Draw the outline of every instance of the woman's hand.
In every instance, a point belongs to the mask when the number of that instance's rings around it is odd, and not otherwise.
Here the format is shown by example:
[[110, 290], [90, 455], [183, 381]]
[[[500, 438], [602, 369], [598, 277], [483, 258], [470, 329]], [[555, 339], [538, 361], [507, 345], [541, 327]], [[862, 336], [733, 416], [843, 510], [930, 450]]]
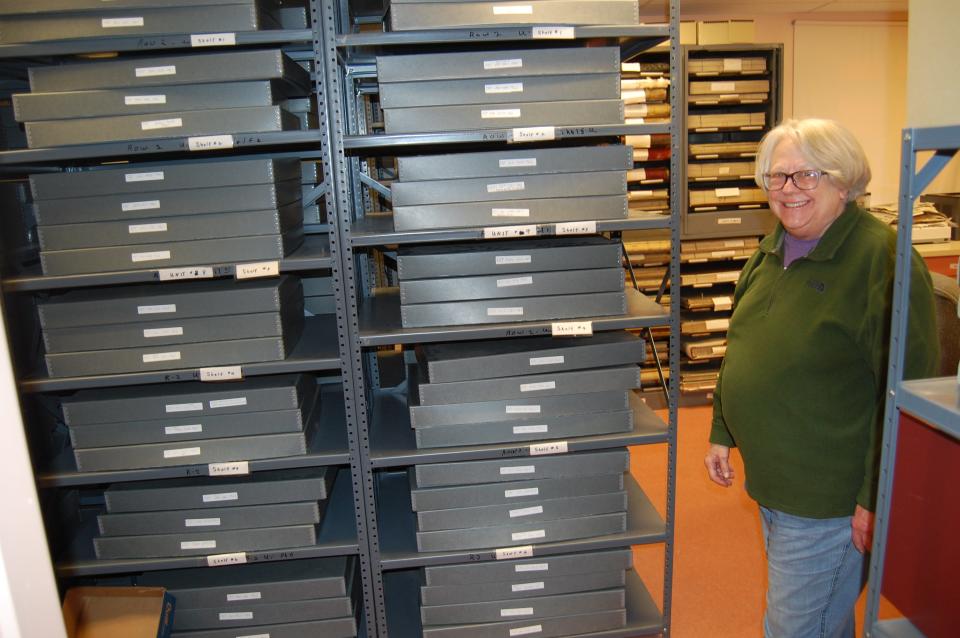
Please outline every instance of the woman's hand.
[[733, 484], [734, 473], [729, 463], [730, 448], [719, 444], [711, 444], [707, 454], [705, 457], [704, 462], [711, 480], [721, 486], [728, 487]]
[[857, 505], [851, 522], [852, 534], [852, 541], [855, 547], [861, 554], [871, 550], [873, 539], [874, 520], [875, 515], [861, 506]]

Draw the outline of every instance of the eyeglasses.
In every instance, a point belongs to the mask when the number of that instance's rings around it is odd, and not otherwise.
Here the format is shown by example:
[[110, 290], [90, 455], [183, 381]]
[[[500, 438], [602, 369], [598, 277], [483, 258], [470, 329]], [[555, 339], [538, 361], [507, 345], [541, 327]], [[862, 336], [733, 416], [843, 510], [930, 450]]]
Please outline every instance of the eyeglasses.
[[767, 190], [780, 190], [784, 188], [788, 179], [792, 180], [795, 187], [801, 190], [812, 190], [817, 187], [821, 178], [826, 172], [819, 170], [803, 170], [790, 173], [777, 172], [773, 173], [763, 173], [762, 178], [764, 186]]

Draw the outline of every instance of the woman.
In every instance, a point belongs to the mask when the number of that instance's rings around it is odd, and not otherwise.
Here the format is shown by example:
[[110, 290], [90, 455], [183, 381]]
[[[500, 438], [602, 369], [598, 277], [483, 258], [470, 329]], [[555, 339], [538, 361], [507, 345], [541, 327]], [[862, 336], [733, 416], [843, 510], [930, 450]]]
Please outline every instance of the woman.
[[[767, 638], [854, 637], [854, 604], [863, 586], [864, 556], [871, 544], [885, 390], [896, 234], [854, 203], [870, 181], [870, 168], [861, 146], [849, 131], [829, 119], [788, 120], [767, 133], [759, 145], [755, 179], [765, 191], [778, 224], [745, 265], [736, 288], [726, 354], [716, 389], [709, 451], [704, 460], [711, 480], [723, 486], [731, 486], [730, 447], [739, 447], [745, 467], [747, 492], [759, 503], [768, 564], [768, 588], [763, 632]], [[910, 339], [905, 368], [907, 377], [932, 376], [936, 365], [937, 347], [932, 285], [923, 261], [914, 251], [911, 282]]]

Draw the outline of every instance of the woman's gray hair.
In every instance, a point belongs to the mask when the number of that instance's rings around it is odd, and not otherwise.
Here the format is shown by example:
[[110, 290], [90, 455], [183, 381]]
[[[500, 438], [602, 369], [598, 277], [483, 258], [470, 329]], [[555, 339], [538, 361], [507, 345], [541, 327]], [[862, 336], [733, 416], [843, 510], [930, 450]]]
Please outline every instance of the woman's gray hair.
[[852, 133], [836, 121], [825, 119], [787, 119], [765, 134], [760, 143], [756, 160], [755, 182], [764, 189], [762, 175], [769, 172], [773, 153], [778, 144], [785, 139], [792, 139], [806, 159], [810, 161], [812, 167], [829, 174], [835, 185], [842, 190], [847, 190], [846, 201], [852, 201], [864, 193], [871, 178], [869, 163], [862, 147]]

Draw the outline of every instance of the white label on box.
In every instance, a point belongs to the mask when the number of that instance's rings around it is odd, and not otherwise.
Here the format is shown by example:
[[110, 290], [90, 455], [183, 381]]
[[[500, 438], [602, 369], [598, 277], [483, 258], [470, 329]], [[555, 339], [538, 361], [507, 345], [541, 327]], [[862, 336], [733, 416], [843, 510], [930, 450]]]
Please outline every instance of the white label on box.
[[545, 538], [546, 534], [544, 529], [539, 530], [533, 530], [525, 532], [515, 532], [511, 534], [511, 540], [516, 541]]
[[101, 21], [102, 28], [119, 28], [140, 27], [144, 26], [144, 18], [141, 16], [137, 16], [133, 17], [111, 18], [103, 18]]
[[219, 621], [253, 620], [254, 616], [253, 612], [249, 611], [245, 612], [218, 612]]
[[707, 330], [721, 329], [725, 329], [729, 327], [729, 319], [719, 319], [707, 320], [704, 322]]
[[234, 139], [232, 135], [213, 135], [209, 136], [198, 136], [188, 137], [187, 141], [189, 151], [195, 151], [213, 150], [224, 149], [230, 149], [234, 147]]
[[220, 366], [216, 367], [204, 367], [199, 369], [199, 378], [201, 382], [210, 382], [243, 379], [242, 366]]
[[188, 518], [184, 520], [185, 527], [215, 527], [221, 525], [221, 518]]
[[715, 346], [711, 347], [711, 353], [714, 354], [724, 354], [726, 351], [726, 347], [727, 346], [724, 345], [720, 346]]
[[238, 492], [226, 492], [224, 493], [215, 493], [202, 495], [202, 503], [233, 501], [238, 500]]
[[725, 92], [732, 92], [736, 90], [735, 82], [710, 82], [710, 91], [715, 93], [718, 92], [722, 93]]
[[483, 239], [502, 239], [519, 237], [534, 236], [538, 233], [536, 225], [519, 225], [517, 226], [509, 226], [487, 227], [483, 229]]
[[539, 488], [535, 487], [534, 488], [508, 489], [504, 491], [504, 498], [514, 498], [528, 496], [539, 496]]
[[145, 210], [160, 209], [160, 200], [145, 200], [143, 201], [125, 202], [121, 203], [121, 210], [124, 212], [139, 210]]
[[135, 77], [151, 77], [171, 75], [176, 75], [177, 71], [175, 65], [163, 65], [165, 66], [145, 67], [141, 67], [135, 68]]
[[246, 397], [238, 397], [236, 398], [213, 400], [209, 401], [209, 408], [214, 409], [228, 407], [246, 406], [248, 402]]
[[499, 475], [505, 475], [532, 474], [536, 472], [536, 469], [535, 465], [525, 465], [523, 466], [508, 466], [499, 468]]
[[532, 591], [540, 590], [544, 589], [544, 582], [540, 581], [536, 581], [538, 582], [522, 583], [515, 584], [511, 586], [511, 592]]
[[717, 219], [717, 223], [721, 225], [738, 225], [742, 223], [740, 217], [725, 217]]
[[526, 264], [532, 263], [532, 257], [529, 255], [497, 255], [495, 258], [495, 265], [503, 265]]
[[730, 187], [726, 188], [719, 188], [715, 189], [715, 193], [718, 198], [731, 197], [736, 197], [740, 196], [741, 192], [738, 187]]
[[134, 224], [128, 225], [128, 234], [134, 234], [150, 233], [161, 232], [165, 232], [169, 229], [167, 223], [154, 223], [150, 224]]
[[213, 278], [213, 271], [212, 267], [188, 267], [184, 268], [179, 268], [157, 269], [159, 281], [191, 280], [189, 279], [208, 279]]
[[540, 624], [523, 627], [515, 628], [509, 630], [509, 636], [512, 638], [516, 636], [530, 635], [540, 633], [542, 632], [542, 627]]
[[493, 15], [533, 15], [533, 5], [496, 6], [493, 6]]
[[723, 297], [713, 297], [712, 300], [715, 310], [727, 310], [731, 309], [732, 305], [732, 298], [728, 296]]
[[201, 401], [197, 403], [167, 404], [165, 406], [165, 413], [174, 413], [196, 411], [203, 411], [203, 405]]
[[155, 95], [132, 95], [124, 96], [124, 104], [128, 106], [139, 105], [166, 104], [166, 95], [162, 94], [157, 94]]
[[143, 329], [143, 338], [154, 338], [172, 336], [179, 336], [183, 335], [183, 327], [171, 327], [167, 328]]
[[723, 72], [742, 72], [742, 59], [738, 58], [723, 58]]
[[575, 39], [575, 29], [571, 26], [534, 26], [532, 32], [532, 39]]
[[525, 182], [521, 181], [516, 182], [496, 183], [488, 184], [485, 190], [489, 193], [509, 192], [516, 191], [521, 191], [525, 190]]
[[484, 90], [485, 94], [523, 93], [524, 88], [522, 82], [512, 82], [510, 83], [484, 84]]
[[243, 264], [236, 265], [236, 279], [246, 279], [279, 276], [279, 261], [273, 261]]
[[514, 158], [512, 159], [499, 159], [498, 164], [499, 168], [531, 167], [537, 167], [537, 158]]
[[533, 276], [524, 276], [520, 277], [497, 279], [496, 284], [497, 288], [521, 286], [533, 284]]
[[205, 540], [201, 541], [181, 541], [180, 546], [181, 550], [206, 549], [215, 549], [217, 545], [216, 540]]
[[164, 435], [172, 435], [194, 433], [200, 433], [204, 430], [202, 424], [189, 424], [191, 425], [168, 426], [164, 426]]
[[212, 463], [208, 464], [208, 476], [222, 476], [247, 475], [250, 473], [248, 461], [232, 461], [230, 462]]
[[521, 109], [517, 108], [502, 109], [481, 109], [481, 119], [507, 119], [520, 118], [522, 115]]
[[541, 414], [541, 405], [507, 405], [505, 408], [505, 413], [510, 414]]
[[553, 141], [556, 137], [555, 126], [535, 126], [533, 127], [525, 127], [513, 128], [511, 132], [509, 142], [518, 143], [540, 141]]
[[509, 510], [509, 518], [515, 518], [534, 515], [543, 514], [543, 507], [538, 505], [530, 507]]
[[132, 253], [131, 256], [131, 260], [135, 263], [147, 261], [156, 261], [167, 260], [171, 258], [171, 254], [170, 251], [150, 251], [152, 252]]
[[222, 46], [233, 46], [237, 43], [235, 33], [211, 33], [209, 34], [191, 34], [191, 47]]
[[155, 172], [133, 173], [124, 174], [125, 183], [134, 183], [152, 181], [162, 181], [165, 179], [165, 175], [163, 171], [153, 171]]
[[549, 428], [548, 424], [544, 424], [540, 425], [513, 426], [512, 430], [513, 434], [535, 434], [533, 433], [543, 434], [548, 433]]
[[588, 321], [578, 322], [574, 321], [572, 322], [553, 322], [551, 326], [551, 332], [552, 336], [593, 336], [592, 321]]
[[524, 312], [523, 307], [492, 307], [487, 309], [487, 316], [523, 316]]
[[535, 563], [533, 564], [527, 564], [515, 565], [514, 569], [515, 573], [549, 571], [549, 563]]
[[163, 451], [163, 456], [165, 459], [174, 458], [180, 458], [184, 457], [197, 456], [201, 455], [201, 447], [192, 447], [190, 448], [178, 448], [166, 450]]
[[520, 392], [531, 392], [556, 389], [556, 381], [547, 381], [545, 382], [540, 382], [520, 384]]
[[738, 280], [740, 272], [728, 272], [726, 273], [717, 273], [716, 277], [716, 281], [721, 282], [734, 282]]
[[500, 617], [511, 617], [526, 616], [533, 615], [534, 611], [532, 607], [524, 607], [520, 608], [504, 608], [500, 609]]
[[207, 556], [207, 567], [214, 567], [238, 564], [245, 564], [247, 561], [245, 552], [237, 552], [233, 553], [229, 553]]
[[522, 58], [510, 58], [512, 59], [490, 60], [485, 60], [483, 63], [484, 70], [504, 69], [513, 68], [523, 68], [523, 62]]
[[267, 633], [262, 633], [260, 634], [247, 634], [235, 636], [235, 638], [271, 638], [271, 634]]
[[178, 351], [165, 352], [148, 354], [143, 354], [142, 359], [143, 363], [148, 363], [168, 361], [176, 361], [181, 359], [181, 353]]
[[491, 215], [494, 217], [529, 217], [531, 211], [527, 208], [491, 208]]
[[146, 305], [137, 307], [137, 315], [157, 314], [176, 313], [177, 309], [176, 304], [162, 304], [160, 305]]
[[529, 366], [553, 365], [565, 364], [565, 355], [558, 355], [560, 356], [536, 357], [531, 357], [529, 360]]
[[568, 443], [565, 441], [556, 441], [554, 442], [541, 443], [530, 446], [529, 451], [530, 456], [546, 455], [553, 454], [564, 454], [568, 452]]
[[141, 129], [145, 131], [148, 130], [153, 130], [171, 128], [181, 128], [183, 125], [182, 118], [166, 118], [168, 119], [141, 121]]
[[568, 235], [593, 234], [597, 232], [597, 221], [580, 221], [578, 222], [566, 222], [556, 224], [555, 229], [556, 235]]
[[228, 594], [226, 596], [226, 601], [229, 602], [259, 600], [262, 598], [261, 592], [256, 591], [254, 592], [247, 592]]
[[531, 557], [533, 554], [533, 547], [530, 545], [520, 546], [495, 549], [495, 560], [507, 560]]

